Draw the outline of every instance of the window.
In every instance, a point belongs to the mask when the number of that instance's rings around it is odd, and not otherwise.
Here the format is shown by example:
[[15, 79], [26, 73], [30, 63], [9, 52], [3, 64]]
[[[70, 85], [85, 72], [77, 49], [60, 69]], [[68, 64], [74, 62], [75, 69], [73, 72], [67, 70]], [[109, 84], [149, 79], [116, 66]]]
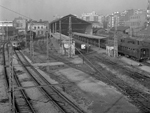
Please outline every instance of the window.
[[35, 31], [36, 29], [36, 27], [34, 26]]
[[41, 26], [41, 29], [43, 29], [43, 26]]
[[43, 31], [41, 31], [42, 36], [43, 35]]
[[38, 30], [40, 28], [38, 25]]

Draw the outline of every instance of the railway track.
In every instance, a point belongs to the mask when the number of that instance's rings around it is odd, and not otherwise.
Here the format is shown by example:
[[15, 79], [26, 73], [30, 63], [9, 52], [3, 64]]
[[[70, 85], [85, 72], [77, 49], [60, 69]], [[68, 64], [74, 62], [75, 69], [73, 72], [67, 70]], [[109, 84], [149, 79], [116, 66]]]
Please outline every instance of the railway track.
[[[143, 94], [143, 93], [136, 90], [131, 87], [111, 73], [108, 72], [103, 69], [97, 64], [97, 60], [89, 58], [91, 60], [89, 61], [88, 59], [88, 62], [86, 57], [85, 56], [85, 60], [87, 64], [95, 70], [95, 72], [93, 73], [88, 72], [72, 63], [67, 60], [64, 59], [58, 56], [59, 55], [50, 54], [50, 57], [54, 58], [55, 60], [62, 61], [67, 65], [82, 71], [94, 77], [99, 80], [104, 81], [104, 82], [114, 86], [115, 87], [124, 94], [128, 96], [132, 99], [134, 104], [139, 107], [142, 112], [150, 112], [150, 104], [149, 106], [150, 100], [150, 95], [146, 94]], [[111, 64], [115, 65], [114, 63]], [[142, 76], [140, 75], [139, 75], [140, 77]], [[146, 76], [145, 78], [147, 78]]]
[[146, 87], [150, 89], [150, 83], [149, 80], [150, 82], [150, 77], [145, 75], [146, 74], [142, 74], [138, 72], [125, 67], [117, 63], [105, 58], [101, 56], [102, 57], [98, 56], [94, 56], [96, 60], [108, 65], [110, 65], [115, 69], [119, 70], [124, 73], [128, 75], [130, 77], [136, 80], [140, 83]]
[[[93, 61], [95, 61], [94, 64], [97, 67], [99, 67], [98, 70], [101, 75], [104, 75], [102, 76], [109, 80], [109, 83], [115, 86], [115, 87], [126, 95], [130, 96], [130, 97], [134, 102], [141, 110], [143, 112], [150, 112], [150, 104], [149, 106], [150, 100], [150, 95], [148, 94], [143, 93], [129, 86], [121, 80], [118, 81], [118, 79], [117, 81], [115, 75], [111, 74], [109, 74], [103, 71], [102, 67], [100, 67], [97, 63], [97, 61], [104, 62], [102, 63], [106, 62], [114, 66], [118, 66], [117, 65], [117, 63], [110, 61], [109, 62], [107, 58], [107, 61], [105, 58], [101, 58], [97, 56], [96, 55], [96, 60], [95, 58], [91, 59], [93, 58], [89, 58]], [[131, 73], [134, 73], [131, 71], [125, 70], [126, 69], [124, 68], [119, 65], [118, 65], [119, 66], [115, 68], [117, 69], [122, 68], [124, 72], [125, 71], [127, 72], [127, 73], [131, 75]], [[146, 76], [142, 77], [142, 75], [136, 72], [134, 76], [137, 74], [138, 77], [146, 80], [148, 77]], [[112, 76], [109, 76], [110, 75]]]
[[[38, 86], [42, 86], [44, 87], [40, 87], [42, 91], [44, 91], [45, 94], [48, 99], [48, 101], [54, 102], [52, 103], [56, 106], [57, 106], [62, 113], [71, 113], [69, 112], [78, 113], [85, 113], [85, 111], [83, 110], [78, 106], [71, 101], [65, 96], [55, 87], [47, 81], [45, 77], [44, 77], [30, 64], [29, 63], [27, 60], [19, 50], [18, 53], [19, 51], [19, 55], [16, 54], [18, 58], [21, 63], [28, 73], [36, 82]], [[28, 67], [25, 66], [28, 65]], [[34, 75], [33, 73], [34, 71]]]
[[[14, 99], [15, 97], [14, 102], [14, 108], [15, 106], [14, 111], [17, 113], [35, 113], [35, 111], [32, 106], [30, 102], [27, 100], [27, 96], [24, 92], [23, 90], [19, 91], [18, 91], [16, 95], [15, 93]], [[8, 65], [8, 63], [6, 63], [6, 58], [5, 51], [6, 49], [8, 54], [9, 48], [8, 50], [9, 46], [8, 48], [8, 43], [5, 43], [3, 46], [3, 56], [4, 70], [5, 80], [6, 78], [7, 89], [9, 89], [10, 85], [9, 78], [10, 80], [10, 76], [9, 76], [7, 68], [10, 68], [6, 65]], [[15, 80], [13, 80], [13, 81], [17, 80], [15, 71], [13, 74], [15, 76]], [[20, 82], [16, 81], [18, 85], [20, 84], [18, 83]], [[5, 45], [7, 46], [5, 50]], [[11, 98], [12, 100], [11, 101], [13, 102], [13, 99]], [[15, 85], [14, 82], [13, 85]], [[21, 97], [23, 98], [20, 98]]]
[[[36, 113], [36, 111], [33, 106], [33, 105], [30, 100], [28, 96], [25, 91], [26, 90], [21, 89], [19, 90], [18, 90], [14, 92], [15, 96], [15, 100], [17, 105], [16, 105], [18, 109], [19, 113]], [[15, 81], [17, 86], [14, 87], [18, 88], [16, 87], [22, 87], [21, 83], [18, 78], [17, 74], [14, 70], [14, 79]]]

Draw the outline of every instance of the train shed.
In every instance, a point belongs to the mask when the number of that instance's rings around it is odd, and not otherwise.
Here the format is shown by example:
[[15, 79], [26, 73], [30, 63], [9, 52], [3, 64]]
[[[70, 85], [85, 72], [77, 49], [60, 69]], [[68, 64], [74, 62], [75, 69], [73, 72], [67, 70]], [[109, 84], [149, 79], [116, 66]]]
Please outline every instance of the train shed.
[[[49, 28], [51, 29], [52, 33], [54, 33], [58, 32], [65, 35], [69, 36], [69, 31], [71, 32], [86, 33], [91, 34], [93, 33], [92, 24], [89, 22], [83, 20], [79, 18], [78, 18], [75, 16], [71, 14], [68, 15], [63, 17], [55, 20], [50, 23]], [[70, 24], [70, 29], [69, 27]]]

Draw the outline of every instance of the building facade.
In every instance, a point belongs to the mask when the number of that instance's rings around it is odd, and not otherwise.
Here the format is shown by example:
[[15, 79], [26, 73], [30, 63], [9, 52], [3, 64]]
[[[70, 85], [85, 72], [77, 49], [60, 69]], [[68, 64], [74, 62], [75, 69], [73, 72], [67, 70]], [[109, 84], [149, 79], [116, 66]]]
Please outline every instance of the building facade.
[[84, 13], [81, 15], [81, 19], [86, 20], [84, 21], [88, 21], [91, 22], [89, 21], [94, 22], [99, 22], [100, 27], [103, 27], [103, 24], [104, 16], [102, 15], [95, 14], [97, 13], [94, 11], [90, 13]]
[[134, 15], [134, 10], [132, 9], [128, 9], [130, 10], [126, 10], [121, 12], [115, 12], [110, 15], [107, 16], [105, 21], [107, 21], [108, 25], [107, 24], [107, 28], [111, 28], [116, 26], [114, 25], [119, 26], [129, 26], [130, 25], [129, 22], [131, 16]]
[[137, 10], [134, 14], [134, 15], [130, 17], [129, 23], [130, 31], [133, 33], [135, 33], [141, 30], [146, 27], [145, 24], [147, 20], [146, 15], [146, 11], [142, 10]]
[[13, 27], [13, 21], [0, 21], [0, 27]]
[[29, 21], [28, 24], [28, 29], [27, 27], [28, 31], [32, 30], [31, 31], [35, 32], [37, 37], [40, 36], [46, 36], [46, 32], [49, 31], [49, 22], [48, 21], [44, 21], [40, 20], [41, 21]]
[[27, 25], [27, 20], [21, 17], [17, 17], [19, 18], [15, 18], [13, 22], [14, 27], [19, 31], [17, 32], [22, 32], [26, 33]]

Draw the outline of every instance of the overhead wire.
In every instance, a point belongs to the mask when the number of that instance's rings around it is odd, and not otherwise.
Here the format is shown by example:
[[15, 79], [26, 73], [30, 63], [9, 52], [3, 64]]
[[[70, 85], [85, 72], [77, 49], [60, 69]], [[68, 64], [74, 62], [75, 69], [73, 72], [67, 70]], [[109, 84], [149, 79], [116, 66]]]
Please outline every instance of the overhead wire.
[[19, 15], [29, 19], [33, 19], [29, 17], [17, 12], [4, 6], [0, 5], [0, 7], [1, 7], [10, 11]]

